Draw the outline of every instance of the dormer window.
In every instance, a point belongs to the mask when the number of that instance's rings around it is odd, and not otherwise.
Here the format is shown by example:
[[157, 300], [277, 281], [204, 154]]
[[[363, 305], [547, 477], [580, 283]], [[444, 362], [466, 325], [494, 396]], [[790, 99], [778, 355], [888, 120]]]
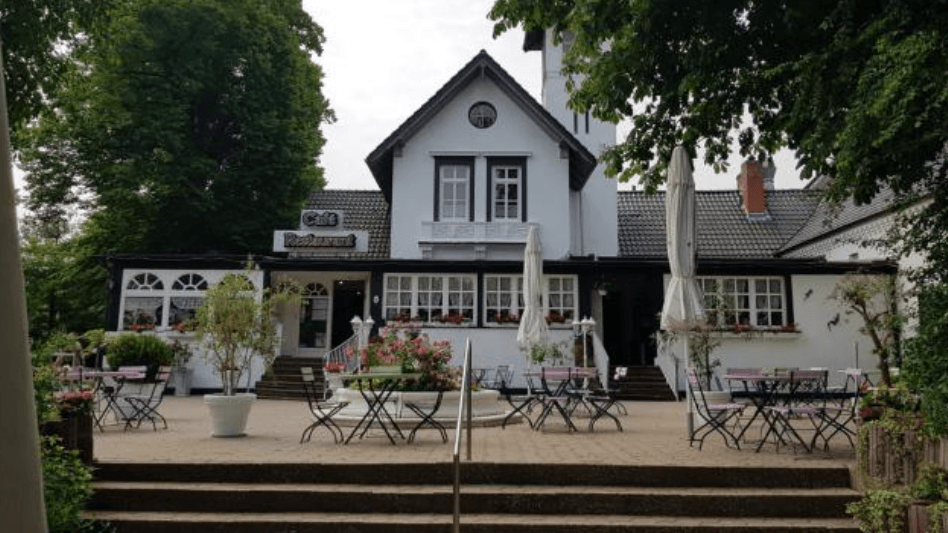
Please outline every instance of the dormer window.
[[489, 157], [487, 162], [489, 176], [488, 185], [488, 219], [497, 222], [526, 222], [525, 192], [526, 182], [526, 159], [521, 157]]
[[474, 197], [473, 190], [474, 158], [440, 157], [436, 158], [434, 219], [438, 221], [457, 222], [464, 222], [473, 221], [473, 203]]

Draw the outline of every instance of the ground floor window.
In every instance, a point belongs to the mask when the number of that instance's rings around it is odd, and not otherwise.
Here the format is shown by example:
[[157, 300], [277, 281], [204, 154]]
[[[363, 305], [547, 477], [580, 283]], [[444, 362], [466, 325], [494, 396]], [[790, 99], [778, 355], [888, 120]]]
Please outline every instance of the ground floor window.
[[785, 302], [786, 298], [783, 278], [775, 277], [699, 277], [698, 281], [704, 294], [705, 306], [709, 321], [723, 327], [735, 326], [739, 325], [765, 328], [785, 326], [787, 318]]
[[387, 274], [385, 278], [385, 290], [384, 313], [386, 320], [416, 320], [426, 324], [446, 323], [459, 325], [472, 322], [475, 316], [476, 288], [476, 275], [440, 274]]
[[[524, 310], [523, 275], [484, 275], [484, 324], [517, 324]], [[549, 323], [569, 323], [576, 316], [577, 292], [577, 281], [575, 275], [546, 275], [545, 280], [545, 296], [543, 313]]]

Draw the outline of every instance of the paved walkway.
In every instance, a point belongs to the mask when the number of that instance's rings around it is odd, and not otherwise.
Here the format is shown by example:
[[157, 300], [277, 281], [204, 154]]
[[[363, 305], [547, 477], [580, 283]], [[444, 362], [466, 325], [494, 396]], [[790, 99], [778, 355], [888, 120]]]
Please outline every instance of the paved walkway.
[[[153, 431], [150, 425], [125, 431], [119, 426], [107, 426], [104, 432], [95, 431], [94, 454], [98, 461], [291, 463], [298, 462], [342, 463], [450, 462], [453, 450], [453, 429], [449, 431], [449, 444], [443, 444], [436, 431], [423, 430], [412, 444], [392, 445], [381, 431], [347, 445], [335, 444], [326, 430], [319, 428], [310, 442], [299, 444], [301, 431], [310, 423], [305, 402], [260, 400], [252, 408], [246, 437], [226, 439], [209, 437], [209, 422], [202, 397], [195, 396], [186, 398], [166, 397], [160, 410], [168, 420], [169, 428]], [[804, 453], [767, 445], [757, 454], [749, 444], [740, 451], [727, 448], [719, 436], [708, 437], [702, 450], [690, 447], [686, 439], [684, 403], [626, 402], [629, 415], [620, 418], [625, 431], [619, 433], [609, 419], [598, 421], [595, 432], [567, 433], [562, 423], [539, 433], [522, 424], [507, 427], [477, 428], [473, 429], [473, 461], [480, 462], [521, 463], [576, 463], [636, 465], [755, 466], [771, 467], [840, 465], [852, 467], [855, 453], [844, 438], [834, 439], [830, 452]]]

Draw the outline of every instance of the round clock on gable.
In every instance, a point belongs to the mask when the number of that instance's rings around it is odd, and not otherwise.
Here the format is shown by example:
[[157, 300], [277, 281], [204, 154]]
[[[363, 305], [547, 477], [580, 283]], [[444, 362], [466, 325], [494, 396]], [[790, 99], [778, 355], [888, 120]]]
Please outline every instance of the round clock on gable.
[[493, 105], [484, 101], [473, 104], [470, 108], [468, 114], [469, 121], [475, 128], [484, 129], [493, 125], [497, 117], [497, 112]]

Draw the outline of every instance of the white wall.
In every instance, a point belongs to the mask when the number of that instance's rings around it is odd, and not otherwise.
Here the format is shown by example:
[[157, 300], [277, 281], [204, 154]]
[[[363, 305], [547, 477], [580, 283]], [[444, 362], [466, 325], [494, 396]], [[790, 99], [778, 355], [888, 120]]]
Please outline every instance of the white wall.
[[[874, 370], [877, 365], [876, 356], [871, 353], [871, 339], [859, 332], [861, 321], [856, 315], [847, 315], [841, 305], [829, 298], [838, 280], [842, 279], [842, 275], [794, 275], [791, 279], [795, 322], [799, 333], [777, 333], [763, 332], [752, 335], [727, 333], [721, 334], [721, 345], [712, 353], [712, 359], [720, 359], [721, 365], [718, 374], [723, 375], [727, 368], [757, 367], [762, 368], [791, 367], [807, 368], [812, 367], [829, 367], [831, 382], [843, 380], [837, 370], [856, 366], [854, 342], [859, 344], [859, 365], [866, 370]], [[659, 358], [666, 358], [671, 351], [681, 360], [683, 353], [683, 345], [679, 343], [670, 347], [659, 347]], [[679, 390], [685, 389], [684, 375], [680, 375]], [[668, 371], [663, 361], [662, 365], [668, 377]], [[839, 315], [837, 324], [831, 324]]]
[[[561, 259], [569, 252], [569, 214], [568, 159], [561, 159], [558, 144], [545, 133], [487, 77], [474, 81], [465, 89], [418, 133], [405, 143], [402, 157], [394, 157], [391, 235], [391, 257], [397, 259], [418, 259], [423, 256], [417, 241], [423, 222], [433, 221], [435, 156], [475, 156], [474, 221], [486, 221], [487, 156], [526, 156], [527, 174], [527, 221], [541, 224], [540, 235], [545, 259]], [[496, 124], [486, 129], [475, 128], [469, 123], [467, 115], [470, 106], [479, 101], [487, 101], [494, 105], [498, 114]], [[468, 258], [475, 258], [471, 249]]]

